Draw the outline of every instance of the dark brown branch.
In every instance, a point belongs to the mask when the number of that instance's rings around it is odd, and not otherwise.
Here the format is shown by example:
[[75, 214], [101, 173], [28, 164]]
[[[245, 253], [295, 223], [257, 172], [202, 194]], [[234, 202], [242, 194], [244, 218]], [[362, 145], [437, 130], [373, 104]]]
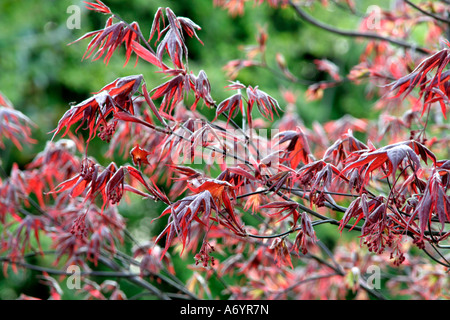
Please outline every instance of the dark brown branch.
[[[331, 219], [311, 209], [297, 201], [295, 201], [290, 198], [281, 192], [277, 191], [278, 196], [282, 198], [287, 201], [292, 201], [297, 203], [299, 207], [298, 208], [322, 220], [327, 220], [328, 223], [339, 226], [341, 225], [340, 221], [333, 219]], [[353, 231], [361, 231], [361, 227], [357, 226], [354, 226], [347, 224], [343, 226], [344, 228], [349, 229]], [[269, 188], [272, 186], [268, 186]]]
[[287, 293], [288, 292], [305, 283], [331, 277], [338, 276], [343, 276], [339, 273], [331, 273], [329, 274], [319, 275], [310, 277], [299, 281], [295, 283], [287, 288], [283, 290], [281, 290], [275, 295], [274, 300], [279, 299], [280, 296]]
[[[148, 282], [140, 278], [140, 275], [124, 271], [121, 267], [117, 265], [112, 261], [100, 255], [99, 260], [113, 270], [112, 272], [108, 271], [80, 271], [80, 276], [118, 277], [126, 278], [129, 281], [149, 291], [149, 293], [159, 298], [159, 299], [168, 300], [170, 299], [166, 294]], [[49, 273], [47, 274], [72, 276], [73, 273], [62, 270], [44, 267], [36, 265], [21, 261], [13, 261], [7, 257], [0, 257], [0, 263], [8, 263], [31, 270]]]
[[[126, 279], [131, 282], [147, 290], [152, 293], [157, 297], [160, 299], [165, 300], [170, 300], [170, 297], [165, 293], [160, 290], [148, 282], [144, 280], [137, 275], [134, 275]], [[121, 272], [122, 268], [112, 261], [101, 256], [99, 258], [100, 262], [101, 261], [110, 268], [115, 271]]]
[[[35, 265], [29, 263], [18, 261], [14, 261], [7, 257], [0, 257], [0, 263], [7, 263], [28, 269], [41, 272], [45, 272], [49, 274], [71, 276], [74, 274], [67, 271]], [[118, 271], [119, 272], [111, 271], [80, 271], [80, 276], [91, 276], [104, 277], [127, 278], [136, 276], [140, 275], [131, 273]]]
[[[361, 279], [359, 280], [359, 284], [363, 290], [380, 300], [387, 300], [387, 298], [375, 288], [371, 288], [361, 276]], [[341, 266], [337, 267], [332, 265], [320, 257], [310, 254], [306, 255], [320, 263], [325, 265], [334, 271], [339, 275], [344, 276], [345, 274], [346, 273], [342, 270]]]
[[404, 41], [403, 40], [386, 37], [376, 33], [366, 32], [361, 32], [338, 29], [332, 26], [323, 23], [310, 16], [297, 5], [292, 2], [292, 0], [287, 1], [291, 7], [295, 10], [299, 17], [300, 17], [307, 22], [315, 26], [332, 33], [347, 37], [365, 38], [375, 40], [385, 41], [398, 46], [402, 47], [406, 49], [411, 49], [426, 55], [430, 54], [430, 51], [426, 49]]
[[[247, 236], [254, 238], [265, 239], [270, 239], [279, 237], [283, 237], [289, 234], [294, 232], [299, 231], [303, 228], [301, 227], [297, 227], [299, 228], [291, 229], [289, 230], [279, 234], [263, 235], [259, 235], [249, 234], [248, 232]], [[319, 225], [325, 223], [329, 223], [333, 221], [332, 219], [327, 219], [329, 220], [321, 220], [313, 221], [312, 224], [314, 226]]]
[[424, 10], [415, 4], [408, 0], [404, 0], [404, 2], [418, 11], [422, 13], [427, 16], [428, 16], [438, 21], [448, 24], [450, 24], [450, 20], [447, 19], [436, 15], [430, 12]]

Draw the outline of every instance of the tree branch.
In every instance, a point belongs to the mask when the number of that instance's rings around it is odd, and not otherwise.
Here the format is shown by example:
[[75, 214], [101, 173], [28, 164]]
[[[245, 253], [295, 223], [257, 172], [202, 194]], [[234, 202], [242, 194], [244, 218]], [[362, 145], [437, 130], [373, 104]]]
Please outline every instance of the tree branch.
[[338, 29], [334, 27], [323, 23], [310, 16], [297, 5], [292, 2], [292, 0], [289, 0], [288, 3], [302, 19], [311, 24], [317, 27], [332, 33], [347, 37], [365, 38], [375, 40], [385, 41], [398, 46], [402, 47], [406, 49], [410, 49], [415, 50], [421, 53], [426, 55], [430, 54], [430, 51], [426, 49], [404, 41], [403, 40], [386, 37], [376, 33], [364, 32], [351, 31], [347, 30]]
[[[247, 234], [249, 237], [261, 239], [270, 239], [279, 237], [283, 237], [289, 234], [294, 232], [299, 231], [303, 228], [301, 227], [297, 227], [299, 228], [291, 229], [282, 233], [277, 234], [265, 235], [261, 235]], [[313, 221], [312, 224], [313, 226], [320, 225], [320, 224], [333, 222], [332, 218], [327, 220], [321, 220]]]
[[418, 11], [422, 13], [427, 16], [428, 16], [438, 21], [448, 24], [450, 24], [450, 20], [447, 19], [436, 15], [430, 12], [424, 10], [415, 4], [408, 0], [404, 0], [404, 2]]

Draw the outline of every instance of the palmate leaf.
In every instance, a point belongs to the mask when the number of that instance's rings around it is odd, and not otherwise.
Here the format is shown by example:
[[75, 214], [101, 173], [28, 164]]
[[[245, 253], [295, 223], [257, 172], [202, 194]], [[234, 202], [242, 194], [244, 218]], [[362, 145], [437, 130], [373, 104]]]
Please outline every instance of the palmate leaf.
[[[224, 226], [238, 236], [245, 236], [245, 232], [242, 226], [242, 223], [234, 211], [234, 208], [228, 193], [232, 193], [235, 200], [234, 188], [229, 182], [212, 179], [206, 179], [198, 186], [193, 186], [189, 185], [189, 189], [196, 194], [188, 196], [172, 204], [162, 213], [160, 217], [170, 214], [168, 223], [165, 229], [160, 233], [155, 242], [160, 241], [163, 236], [166, 236], [166, 244], [162, 256], [165, 254], [176, 236], [180, 239], [184, 250], [190, 238], [192, 223], [196, 221], [207, 230], [211, 228], [214, 221]], [[212, 217], [212, 211], [216, 211], [216, 215]]]
[[[215, 179], [206, 179], [198, 185], [188, 185], [189, 189], [196, 194], [184, 198], [172, 204], [162, 213], [160, 217], [170, 214], [168, 223], [166, 227], [157, 238], [155, 242], [160, 241], [163, 236], [166, 236], [166, 243], [163, 256], [168, 249], [176, 235], [181, 241], [184, 249], [191, 236], [191, 224], [195, 221], [199, 223], [209, 231], [213, 222], [216, 222], [224, 226], [235, 234], [241, 236], [245, 236], [245, 232], [242, 226], [242, 223], [236, 214], [229, 195], [230, 192], [235, 200], [234, 188], [229, 182]], [[212, 216], [212, 211], [216, 211], [216, 215]]]
[[221, 114], [225, 113], [228, 113], [228, 118], [227, 123], [239, 113], [239, 111], [243, 112], [243, 98], [242, 94], [238, 93], [237, 93], [232, 96], [222, 101], [217, 107], [216, 111], [216, 115], [214, 119], [214, 122]]
[[194, 187], [192, 186], [188, 186], [190, 190], [197, 193], [205, 191], [209, 191], [219, 208], [221, 204], [225, 204], [224, 205], [227, 211], [230, 215], [234, 216], [234, 212], [229, 195], [230, 192], [233, 196], [235, 198], [234, 190], [236, 189], [229, 182], [213, 179], [207, 179], [199, 186]]
[[159, 218], [164, 216], [170, 214], [168, 223], [164, 230], [158, 236], [155, 241], [156, 244], [166, 235], [165, 247], [161, 255], [161, 259], [166, 253], [173, 241], [176, 235], [179, 237], [184, 249], [191, 236], [191, 225], [193, 221], [195, 221], [206, 227], [210, 224], [210, 217], [213, 210], [218, 212], [219, 210], [213, 197], [209, 191], [205, 190], [197, 194], [186, 197], [176, 202], [163, 211]]
[[11, 140], [19, 150], [22, 150], [22, 146], [21, 143], [37, 143], [34, 139], [31, 138], [31, 127], [35, 125], [28, 117], [21, 112], [17, 110], [15, 110], [13, 105], [9, 99], [5, 95], [0, 92], [0, 148], [4, 148], [5, 146], [3, 141], [5, 138]]
[[171, 79], [155, 88], [151, 90], [152, 94], [151, 99], [157, 99], [163, 97], [162, 104], [161, 102], [160, 110], [166, 113], [171, 114], [174, 108], [178, 103], [182, 101], [189, 92], [191, 87], [189, 77], [184, 74], [180, 73]]
[[425, 190], [421, 196], [419, 201], [414, 211], [409, 220], [410, 224], [417, 216], [419, 219], [420, 231], [422, 236], [423, 236], [433, 217], [437, 217], [441, 225], [441, 230], [444, 230], [445, 223], [450, 222], [450, 198], [446, 193], [446, 186], [442, 183], [441, 175], [437, 172], [435, 172], [427, 183]]
[[[66, 192], [72, 197], [76, 197], [83, 195], [85, 202], [89, 200], [94, 200], [97, 196], [101, 195], [103, 203], [102, 208], [102, 213], [108, 203], [115, 204], [119, 202], [122, 198], [124, 191], [132, 192], [146, 198], [162, 201], [167, 204], [171, 204], [169, 200], [166, 196], [152, 181], [147, 182], [140, 171], [131, 166], [122, 166], [118, 167], [114, 162], [110, 163], [107, 167], [102, 169], [100, 166], [89, 159], [83, 159], [80, 173], [67, 180], [60, 183], [51, 193], [61, 193]], [[127, 175], [130, 184], [136, 185], [135, 181], [146, 190], [143, 191], [139, 190], [125, 182]]]
[[140, 171], [130, 166], [126, 166], [124, 167], [129, 176], [136, 180], [150, 193], [147, 197], [162, 201], [166, 204], [170, 205], [170, 201], [167, 197], [157, 186], [151, 179], [148, 183]]
[[83, 2], [87, 4], [86, 7], [87, 9], [95, 11], [106, 14], [111, 14], [111, 10], [101, 1], [100, 0], [96, 0], [97, 3], [84, 1]]
[[156, 52], [158, 59], [162, 62], [164, 52], [168, 52], [167, 53], [175, 66], [176, 67], [184, 70], [183, 57], [183, 53], [188, 50], [182, 40], [178, 37], [176, 32], [172, 30], [169, 30], [164, 38], [159, 45]]
[[383, 203], [383, 197], [378, 197], [373, 199], [369, 199], [366, 194], [362, 194], [361, 196], [352, 201], [353, 202], [349, 205], [340, 222], [339, 229], [342, 233], [344, 226], [348, 224], [352, 218], [355, 218], [356, 220], [353, 225], [350, 229], [351, 230], [356, 226], [361, 219], [369, 218], [369, 213], [372, 212]]
[[236, 188], [240, 186], [258, 180], [251, 173], [247, 171], [240, 167], [227, 167], [217, 178], [217, 180], [220, 180], [228, 182], [234, 186]]
[[[139, 26], [136, 22], [128, 24], [119, 18], [119, 22], [113, 23], [113, 16], [109, 17], [103, 29], [87, 33], [70, 44], [74, 43], [87, 38], [92, 38], [82, 59], [92, 58], [94, 61], [104, 57], [105, 64], [108, 64], [113, 53], [123, 44], [126, 48], [126, 58], [124, 66], [128, 64], [132, 51], [137, 54], [136, 65], [139, 57], [164, 70], [170, 69], [162, 62], [164, 52], [167, 52], [172, 61], [177, 68], [184, 68], [182, 61], [183, 52], [187, 61], [187, 48], [184, 42], [182, 30], [190, 37], [195, 37], [201, 42], [195, 31], [201, 28], [186, 17], [176, 17], [174, 13], [168, 8], [164, 9], [169, 21], [169, 26], [162, 31], [160, 27], [160, 22], [164, 22], [163, 8], [159, 8], [154, 18], [149, 42], [156, 30], [158, 33], [158, 42], [162, 34], [166, 34], [158, 46], [156, 54], [146, 41], [145, 46], [141, 45], [141, 40], [145, 41]], [[96, 3], [86, 1], [88, 9], [107, 14], [112, 14], [109, 8], [100, 1]]]
[[[448, 93], [450, 74], [448, 71], [444, 71], [445, 67], [450, 63], [450, 50], [445, 48], [422, 61], [411, 73], [391, 83], [388, 86], [391, 92], [397, 92], [392, 98], [404, 98], [411, 93], [414, 88], [419, 87], [419, 97], [423, 98], [422, 117], [428, 109], [431, 103], [435, 102], [439, 102], [444, 117], [446, 118], [447, 109], [445, 105], [449, 102]], [[429, 78], [429, 73], [434, 70], [436, 70], [434, 75]], [[448, 47], [450, 42], [446, 41]]]
[[295, 170], [301, 162], [307, 165], [310, 161], [310, 156], [311, 152], [309, 146], [308, 141], [305, 135], [301, 129], [298, 126], [295, 131], [291, 130], [278, 133], [273, 139], [277, 141], [276, 145], [281, 145], [286, 142], [290, 142], [289, 143], [284, 150], [283, 160], [288, 161], [291, 168]]
[[179, 23], [179, 24], [186, 34], [190, 37], [195, 37], [203, 46], [203, 43], [196, 33], [196, 30], [201, 30], [201, 27], [193, 22], [191, 19], [184, 17], [178, 17], [177, 19]]
[[183, 62], [183, 55], [186, 63], [188, 59], [188, 51], [183, 34], [183, 30], [189, 37], [194, 37], [201, 43], [202, 43], [197, 35], [196, 30], [202, 29], [189, 18], [181, 17], [177, 17], [169, 7], [164, 9], [169, 25], [162, 30], [161, 29], [161, 21], [165, 26], [165, 22], [163, 12], [163, 8], [159, 8], [154, 18], [151, 30], [149, 42], [156, 32], [158, 33], [157, 42], [163, 36], [156, 50], [156, 56], [162, 63], [164, 53], [167, 53], [175, 67], [181, 69], [185, 69]]
[[187, 62], [187, 54], [188, 50], [184, 42], [184, 39], [181, 32], [181, 27], [174, 13], [168, 8], [166, 8], [166, 15], [169, 21], [169, 25], [167, 29], [166, 33], [164, 37], [159, 44], [157, 48], [156, 54], [160, 61], [164, 60], [163, 59], [163, 55], [166, 51], [176, 68], [185, 69], [183, 62], [183, 53]]
[[302, 252], [305, 255], [308, 251], [308, 246], [309, 242], [315, 243], [317, 239], [313, 226], [310, 216], [304, 211], [301, 215], [301, 227], [296, 237], [293, 245], [291, 250], [293, 250], [298, 253]]
[[156, 41], [159, 41], [161, 36], [161, 21], [163, 24], [163, 29], [165, 25], [165, 24], [163, 8], [161, 7], [159, 7], [154, 16], [151, 29], [150, 34], [148, 41], [149, 43], [157, 30], [158, 36]]
[[36, 240], [40, 252], [43, 252], [41, 246], [39, 232], [45, 229], [47, 222], [44, 217], [30, 216], [26, 216], [20, 223], [16, 231], [15, 232], [15, 236], [17, 239], [21, 239], [20, 244], [21, 242], [21, 251], [22, 255], [24, 254], [26, 249], [31, 248], [30, 236], [33, 235]]
[[253, 107], [255, 103], [262, 116], [273, 121], [273, 115], [274, 111], [278, 116], [278, 109], [282, 110], [279, 105], [277, 101], [272, 97], [263, 91], [258, 88], [258, 86], [254, 87], [248, 86], [246, 91], [248, 100], [247, 105], [247, 114], [248, 122], [251, 129], [252, 125], [252, 117], [251, 115]]
[[394, 178], [397, 169], [402, 162], [409, 159], [413, 170], [416, 171], [421, 167], [418, 155], [422, 156], [422, 160], [426, 162], [428, 158], [432, 158], [434, 163], [437, 160], [432, 152], [422, 145], [415, 141], [405, 141], [383, 147], [379, 149], [366, 152], [359, 154], [358, 159], [354, 162], [352, 157], [347, 166], [341, 171], [344, 173], [353, 169], [358, 168], [360, 173], [364, 174], [366, 183], [368, 180], [369, 176], [374, 170], [382, 168], [383, 165], [387, 165], [387, 171], [386, 176], [392, 175]]
[[112, 18], [109, 18], [106, 23], [105, 28], [100, 30], [88, 33], [69, 44], [69, 45], [77, 42], [84, 39], [88, 38], [93, 37], [93, 38], [88, 45], [87, 49], [84, 55], [83, 54], [83, 59], [87, 59], [91, 57], [94, 61], [104, 57], [104, 62], [107, 66], [111, 57], [114, 52], [122, 43], [128, 39], [128, 32], [135, 32], [131, 30], [126, 31], [127, 27], [123, 22], [119, 22], [114, 24], [112, 22]]
[[290, 170], [286, 170], [288, 171], [282, 171], [275, 174], [269, 177], [266, 182], [269, 187], [268, 191], [278, 192], [282, 187], [291, 188], [293, 187], [294, 182], [293, 177], [295, 177], [295, 172]]
[[102, 249], [115, 254], [116, 248], [115, 241], [118, 241], [114, 237], [113, 233], [111, 231], [110, 227], [106, 225], [102, 225], [93, 232], [88, 242], [87, 249], [87, 258], [93, 262], [96, 267], [98, 263], [98, 259], [100, 256], [100, 252]]
[[[122, 45], [124, 45], [126, 49], [126, 59], [124, 65], [125, 67], [127, 65], [131, 57], [133, 50], [138, 56], [135, 63], [137, 64], [139, 57], [143, 58], [148, 61], [151, 53], [154, 57], [154, 53], [149, 52], [144, 54], [144, 50], [148, 51], [139, 44], [143, 36], [138, 23], [136, 21], [129, 24], [123, 21], [113, 23], [113, 16], [110, 16], [107, 20], [104, 28], [99, 30], [87, 33], [69, 44], [69, 45], [88, 38], [92, 38], [88, 45], [82, 59], [87, 59], [91, 57], [94, 61], [104, 57], [104, 64], [108, 64], [114, 52]], [[112, 13], [108, 7], [100, 1], [96, 0], [98, 4], [84, 1], [87, 5], [86, 7], [90, 10], [112, 15]], [[161, 63], [156, 61], [152, 61], [153, 64], [158, 65], [162, 67]]]
[[140, 167], [142, 163], [143, 164], [149, 165], [148, 159], [147, 157], [153, 153], [142, 148], [138, 145], [137, 145], [130, 150], [130, 154], [132, 158], [133, 163], [135, 166], [139, 166]]
[[323, 158], [326, 161], [331, 159], [337, 164], [348, 158], [349, 155], [355, 152], [359, 152], [359, 151], [368, 149], [368, 146], [363, 143], [357, 139], [353, 135], [352, 130], [349, 129], [347, 133], [343, 135], [343, 137], [335, 141], [325, 152]]
[[213, 106], [215, 103], [211, 96], [211, 88], [209, 80], [205, 72], [202, 69], [197, 76], [190, 74], [191, 84], [192, 89], [195, 94], [195, 100], [191, 107], [191, 110], [195, 110], [198, 103], [201, 98], [207, 106]]
[[149, 272], [153, 274], [158, 274], [165, 266], [169, 272], [174, 275], [175, 271], [170, 255], [167, 252], [161, 259], [161, 255], [162, 249], [161, 247], [151, 242], [147, 242], [142, 244], [141, 244], [135, 248], [133, 254], [133, 258], [137, 258], [142, 257], [140, 265], [140, 275], [143, 276]]
[[290, 267], [294, 269], [290, 255], [290, 253], [284, 238], [276, 237], [272, 242], [272, 243], [269, 248], [270, 249], [274, 251], [274, 260], [277, 266], [281, 267], [285, 265]]
[[280, 209], [276, 212], [268, 215], [271, 215], [269, 216], [281, 215], [284, 213], [286, 214], [280, 218], [277, 222], [279, 222], [291, 216], [292, 216], [293, 220], [293, 226], [294, 228], [296, 224], [300, 215], [297, 209], [298, 209], [299, 205], [297, 202], [291, 201], [275, 201], [259, 207], [261, 210], [261, 208], [272, 209]]
[[98, 128], [102, 125], [108, 126], [106, 119], [111, 114], [117, 113], [121, 110], [133, 113], [132, 95], [137, 91], [143, 79], [142, 75], [134, 75], [116, 79], [116, 80], [105, 86], [92, 97], [85, 100], [78, 104], [71, 107], [62, 117], [59, 121], [57, 128], [53, 129], [54, 134], [51, 140], [65, 128], [66, 128], [62, 136], [64, 137], [69, 131], [71, 126], [80, 121], [81, 121], [75, 132], [86, 123], [86, 127], [89, 131], [88, 142], [94, 138]]
[[[55, 187], [49, 194], [55, 193], [59, 193], [68, 192], [71, 197], [76, 197], [82, 194], [88, 187], [92, 181], [92, 180], [97, 181], [101, 181], [104, 179], [102, 175], [99, 176], [99, 165], [92, 160], [88, 158], [84, 158], [81, 162], [81, 167], [78, 173], [72, 177], [62, 182]], [[117, 167], [113, 162], [106, 168], [108, 169], [106, 173], [115, 171]]]
[[[59, 121], [56, 129], [53, 130], [54, 134], [52, 140], [54, 139], [56, 135], [60, 133], [65, 126], [66, 129], [62, 136], [63, 137], [67, 134], [71, 126], [81, 120], [81, 123], [78, 127], [75, 132], [86, 122], [86, 124], [89, 129], [89, 134], [88, 141], [92, 139], [101, 123], [97, 122], [97, 117], [99, 110], [99, 100], [109, 103], [111, 106], [111, 98], [104, 93], [101, 93], [82, 102], [76, 105], [71, 107], [63, 116]], [[106, 118], [106, 115], [102, 114], [102, 118]]]
[[[8, 107], [2, 106], [0, 103], [0, 148], [5, 148], [4, 140], [6, 139], [11, 140], [18, 149], [22, 151], [22, 143], [36, 143], [36, 140], [31, 138], [31, 126], [35, 126], [29, 118], [19, 111]], [[0, 94], [0, 100], [1, 98], [1, 92]]]
[[107, 91], [112, 98], [117, 101], [119, 97], [131, 97], [137, 91], [141, 84], [143, 80], [143, 75], [132, 75], [118, 78], [109, 84], [103, 87], [98, 93], [105, 91]]
[[305, 188], [310, 186], [311, 190], [313, 194], [316, 190], [330, 187], [334, 180], [333, 176], [344, 178], [338, 168], [333, 165], [322, 160], [318, 160], [305, 165], [298, 169], [293, 176], [294, 182], [299, 181], [300, 185]]
[[178, 181], [196, 180], [201, 179], [204, 177], [203, 173], [199, 171], [189, 167], [176, 165], [168, 165], [170, 164], [166, 165], [175, 173], [178, 175], [181, 175], [185, 177], [172, 178], [173, 180]]

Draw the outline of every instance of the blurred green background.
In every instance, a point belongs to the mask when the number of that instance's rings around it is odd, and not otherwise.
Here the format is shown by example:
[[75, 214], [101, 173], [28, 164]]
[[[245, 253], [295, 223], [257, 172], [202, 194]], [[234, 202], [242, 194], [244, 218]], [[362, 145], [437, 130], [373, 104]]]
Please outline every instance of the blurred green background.
[[[83, 1], [65, 0], [1, 0], [0, 7], [0, 89], [12, 102], [15, 108], [26, 114], [37, 125], [33, 137], [40, 142], [21, 151], [9, 144], [0, 153], [4, 168], [8, 173], [14, 161], [22, 167], [43, 149], [53, 130], [71, 102], [78, 103], [117, 78], [134, 74], [143, 74], [149, 87], [160, 84], [162, 78], [152, 66], [141, 59], [135, 68], [133, 58], [124, 68], [124, 50], [117, 50], [107, 67], [102, 61], [81, 60], [89, 40], [84, 40], [72, 45], [67, 45], [87, 32], [103, 28], [107, 17], [85, 9]], [[329, 79], [328, 75], [316, 70], [313, 59], [328, 59], [340, 67], [342, 75], [346, 75], [352, 66], [358, 63], [364, 44], [319, 30], [298, 19], [292, 9], [274, 9], [265, 4], [256, 7], [252, 2], [247, 3], [244, 15], [232, 17], [224, 10], [213, 6], [213, 0], [168, 1], [132, 0], [128, 1], [108, 0], [106, 4], [128, 22], [137, 21], [145, 35], [149, 34], [154, 14], [158, 7], [169, 7], [179, 16], [187, 16], [203, 28], [197, 33], [205, 45], [200, 44], [194, 39], [188, 39], [190, 69], [196, 74], [203, 69], [211, 82], [213, 99], [220, 102], [231, 94], [223, 88], [228, 84], [223, 67], [228, 61], [246, 57], [240, 46], [255, 45], [258, 26], [267, 28], [269, 36], [267, 43], [267, 62], [271, 68], [276, 69], [275, 56], [278, 52], [283, 54], [292, 73], [299, 78], [308, 81], [317, 81]], [[280, 93], [280, 88], [287, 88], [299, 93], [297, 112], [308, 127], [314, 120], [322, 123], [349, 113], [355, 117], [369, 117], [368, 107], [374, 102], [366, 99], [364, 86], [345, 84], [326, 91], [323, 100], [308, 103], [305, 98], [306, 85], [294, 84], [262, 68], [251, 68], [241, 72], [237, 79], [247, 85], [257, 86], [278, 100], [282, 108], [285, 104]], [[145, 238], [150, 232], [149, 222], [161, 208], [153, 208], [149, 219], [147, 203], [138, 203], [123, 209], [122, 214], [127, 218], [134, 233]], [[348, 29], [356, 28], [359, 19], [349, 14], [345, 8], [330, 1], [329, 8], [314, 7], [314, 15], [329, 24]], [[20, 275], [5, 279], [0, 273], [0, 299], [14, 298], [26, 288], [25, 293], [32, 295], [47, 290], [41, 286], [33, 288], [29, 271], [26, 276]], [[78, 5], [81, 9], [81, 29], [67, 29], [66, 22], [70, 15], [66, 9], [71, 5]], [[388, 5], [390, 1], [357, 1], [357, 11], [365, 13], [369, 4]], [[90, 154], [100, 161], [107, 146], [99, 144], [99, 149], [90, 148]], [[330, 245], [333, 241], [334, 229], [329, 231]]]

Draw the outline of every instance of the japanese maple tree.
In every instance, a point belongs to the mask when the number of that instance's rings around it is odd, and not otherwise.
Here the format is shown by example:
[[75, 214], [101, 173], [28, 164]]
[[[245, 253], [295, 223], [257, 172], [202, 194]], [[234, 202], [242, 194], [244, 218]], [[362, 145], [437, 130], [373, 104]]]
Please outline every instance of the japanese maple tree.
[[[72, 45], [88, 44], [83, 59], [101, 60], [107, 65], [113, 54], [124, 56], [124, 66], [135, 58], [136, 74], [111, 80], [109, 84], [100, 84], [85, 101], [71, 105], [55, 126], [46, 146], [25, 169], [16, 165], [0, 181], [0, 257], [5, 275], [29, 268], [43, 273], [41, 281], [50, 287], [50, 299], [63, 299], [63, 279], [72, 275], [67, 268], [77, 265], [81, 270], [81, 294], [88, 299], [126, 299], [131, 297], [112, 279], [123, 278], [140, 288], [142, 296], [150, 295], [160, 299], [346, 299], [350, 292], [359, 299], [406, 295], [419, 299], [449, 298], [450, 152], [449, 96], [450, 92], [450, 43], [445, 39], [450, 26], [448, 1], [425, 1], [418, 4], [399, 0], [391, 11], [378, 11], [362, 16], [359, 30], [342, 30], [320, 21], [308, 7], [331, 6], [330, 1], [258, 0], [214, 0], [217, 10], [226, 9], [233, 15], [242, 15], [254, 5], [269, 5], [275, 10], [289, 10], [305, 23], [336, 35], [360, 40], [365, 47], [359, 63], [347, 73], [327, 58], [313, 60], [317, 69], [328, 76], [324, 81], [305, 81], [292, 72], [281, 51], [272, 57], [267, 52], [270, 34], [263, 27], [255, 28], [257, 44], [244, 47], [245, 55], [223, 66], [231, 83], [225, 88], [218, 88], [203, 70], [190, 69], [187, 38], [201, 42], [201, 27], [194, 22], [195, 17], [181, 17], [168, 7], [157, 9], [147, 37], [138, 22], [127, 23], [100, 0], [86, 3], [88, 9], [105, 16], [105, 27], [73, 40]], [[307, 127], [295, 110], [296, 103], [324, 98], [328, 90], [349, 82], [356, 86], [366, 85], [371, 94], [380, 98], [374, 107], [379, 113], [378, 119], [361, 119], [348, 114], [338, 119]], [[139, 201], [150, 207], [155, 200], [163, 209], [150, 219], [164, 226], [144, 242], [137, 240], [119, 209], [128, 201]], [[31, 142], [31, 120], [13, 107], [4, 94], [0, 96], [0, 148], [4, 138], [12, 140], [17, 147]], [[282, 90], [283, 101], [279, 101], [262, 87], [243, 83], [236, 79], [244, 68], [263, 67], [273, 72], [274, 81], [280, 78], [307, 89], [304, 98], [289, 90]], [[373, 265], [385, 270], [386, 264], [397, 269], [402, 276], [387, 278], [388, 295], [371, 284], [367, 275]], [[90, 155], [91, 142], [98, 137], [109, 147], [108, 157], [123, 156], [126, 164], [100, 163]], [[326, 224], [342, 238], [352, 237], [331, 248], [320, 235]], [[174, 255], [182, 257], [192, 271], [185, 282], [178, 277]], [[422, 47], [413, 40], [412, 31], [417, 24], [425, 24], [427, 44]], [[358, 14], [354, 1], [331, 1], [353, 14]], [[53, 266], [32, 264], [28, 259], [35, 256], [51, 257]], [[152, 65], [156, 74], [140, 74], [138, 60]], [[213, 92], [222, 89], [230, 94], [224, 101], [216, 101]], [[145, 79], [158, 76], [161, 83], [153, 87]], [[212, 283], [219, 283], [221, 290], [211, 290]], [[43, 246], [43, 238], [50, 239], [50, 246]]]

